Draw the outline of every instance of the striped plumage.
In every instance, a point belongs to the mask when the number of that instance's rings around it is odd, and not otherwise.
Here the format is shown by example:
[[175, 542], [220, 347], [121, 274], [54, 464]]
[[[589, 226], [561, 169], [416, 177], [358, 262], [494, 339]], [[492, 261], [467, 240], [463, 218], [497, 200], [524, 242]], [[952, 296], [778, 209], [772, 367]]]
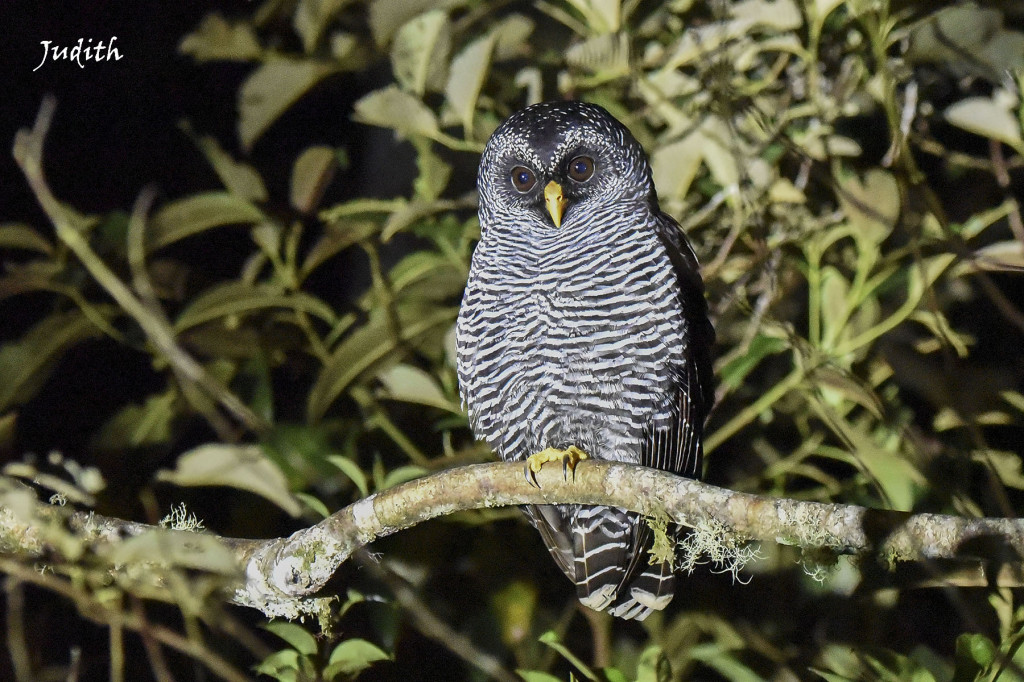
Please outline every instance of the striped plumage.
[[[462, 395], [474, 432], [506, 460], [521, 460], [548, 447], [563, 449], [573, 445], [598, 459], [638, 463], [691, 476], [700, 475], [702, 424], [712, 400], [710, 349], [713, 339], [696, 258], [674, 221], [659, 210], [646, 155], [627, 129], [602, 108], [576, 101], [536, 104], [511, 116], [488, 141], [479, 168], [481, 240], [476, 249], [457, 325], [458, 370]], [[614, 508], [566, 505], [528, 507], [526, 512], [585, 605], [624, 618], [642, 618], [670, 602], [675, 588], [672, 565], [649, 562], [651, 530], [637, 514]], [[561, 223], [545, 207], [546, 185], [557, 181], [567, 203]]]

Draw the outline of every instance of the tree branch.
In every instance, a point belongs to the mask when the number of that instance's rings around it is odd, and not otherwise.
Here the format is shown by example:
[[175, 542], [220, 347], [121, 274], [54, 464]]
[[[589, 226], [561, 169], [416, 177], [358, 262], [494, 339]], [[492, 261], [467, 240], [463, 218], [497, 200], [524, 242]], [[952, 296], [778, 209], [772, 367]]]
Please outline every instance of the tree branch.
[[[377, 539], [425, 521], [459, 511], [526, 504], [578, 503], [616, 506], [690, 527], [716, 530], [726, 544], [739, 545], [748, 541], [769, 541], [840, 554], [875, 555], [891, 565], [901, 561], [947, 558], [1017, 561], [1024, 553], [1024, 520], [988, 518], [972, 519], [933, 514], [913, 514], [845, 505], [772, 498], [730, 491], [646, 467], [587, 459], [577, 467], [574, 479], [564, 480], [558, 467], [547, 467], [538, 474], [540, 489], [527, 484], [520, 463], [491, 463], [454, 468], [378, 492], [289, 537], [270, 540], [219, 539], [231, 552], [244, 576], [235, 584], [234, 602], [259, 609], [268, 615], [292, 618], [322, 611], [327, 600], [316, 596], [338, 568], [357, 549]], [[87, 537], [92, 549], [102, 556], [127, 538], [155, 531], [189, 544], [197, 553], [197, 535], [75, 512], [66, 521]], [[0, 543], [37, 556], [58, 550], [47, 541], [43, 527], [4, 507], [0, 509]], [[40, 520], [62, 514], [60, 509], [40, 504]]]

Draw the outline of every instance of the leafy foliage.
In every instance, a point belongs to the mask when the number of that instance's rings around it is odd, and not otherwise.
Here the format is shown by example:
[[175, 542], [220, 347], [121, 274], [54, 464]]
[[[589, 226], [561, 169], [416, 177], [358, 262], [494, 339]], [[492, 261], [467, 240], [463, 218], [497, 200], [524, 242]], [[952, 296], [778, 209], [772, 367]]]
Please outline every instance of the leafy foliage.
[[[45, 303], [0, 350], [0, 449], [17, 452], [21, 413], [48, 382], [61, 382], [61, 358], [101, 337], [148, 359], [158, 387], [96, 423], [84, 456], [99, 458], [175, 486], [218, 486], [247, 492], [230, 500], [250, 531], [276, 534], [281, 523], [252, 493], [304, 521], [423, 472], [488, 457], [467, 433], [453, 366], [453, 325], [478, 229], [472, 180], [482, 142], [508, 113], [541, 98], [576, 97], [600, 103], [625, 122], [649, 151], [663, 208], [677, 218], [700, 254], [718, 338], [718, 393], [706, 440], [709, 480], [733, 489], [894, 509], [1013, 516], [1024, 489], [1020, 445], [1024, 427], [1021, 290], [1024, 232], [1018, 200], [1024, 151], [1024, 38], [1018, 14], [965, 1], [947, 6], [890, 0], [744, 0], [735, 2], [564, 0], [493, 4], [475, 0], [301, 0], [267, 4], [235, 20], [211, 13], [179, 45], [198, 64], [234, 60], [254, 67], [238, 90], [237, 145], [183, 128], [223, 185], [146, 208], [89, 217], [58, 201], [48, 211], [55, 227], [1, 224], [0, 303], [28, 296]], [[1016, 591], [991, 587], [923, 599], [870, 566], [763, 547], [747, 588], [697, 570], [667, 613], [652, 616], [641, 629], [578, 616], [570, 585], [539, 566], [548, 559], [510, 513], [479, 512], [397, 537], [383, 548], [384, 597], [351, 599], [339, 612], [341, 634], [321, 643], [295, 623], [267, 627], [289, 647], [263, 659], [256, 671], [277, 679], [348, 679], [365, 670], [416, 669], [436, 613], [470, 638], [452, 652], [496, 677], [514, 668], [527, 680], [796, 679], [1019, 679], [1024, 618]], [[198, 638], [198, 623], [230, 640], [232, 630], [217, 625], [216, 568], [181, 559], [160, 588], [133, 575], [114, 579], [69, 560], [45, 586], [86, 605], [145, 597], [174, 603], [190, 620], [185, 637]], [[287, 116], [313, 89], [363, 89], [339, 125], [362, 126], [363, 149], [331, 148], [314, 140], [292, 160], [286, 190], [277, 190], [245, 156], [272, 134], [305, 135]], [[405, 195], [382, 196], [345, 187], [325, 206], [333, 179], [361, 155], [390, 155], [400, 148], [412, 154], [406, 167], [388, 167], [407, 182]], [[151, 484], [133, 480], [110, 488], [153, 500]], [[344, 261], [346, 297], [322, 283]], [[369, 126], [393, 132], [395, 146], [373, 146]], [[4, 486], [4, 505], [18, 508], [22, 488]], [[192, 655], [216, 671], [223, 662], [205, 649]], [[228, 239], [241, 257], [207, 251]], [[397, 584], [414, 587], [420, 598], [399, 601]]]

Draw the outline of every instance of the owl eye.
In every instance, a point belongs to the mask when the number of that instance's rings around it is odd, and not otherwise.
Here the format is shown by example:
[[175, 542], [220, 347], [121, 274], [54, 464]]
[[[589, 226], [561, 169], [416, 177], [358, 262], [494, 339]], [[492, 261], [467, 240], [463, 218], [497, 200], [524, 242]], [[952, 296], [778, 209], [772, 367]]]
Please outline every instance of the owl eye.
[[593, 176], [595, 169], [595, 163], [593, 159], [587, 156], [578, 156], [571, 161], [568, 168], [569, 177], [578, 182], [585, 182]]
[[529, 169], [522, 166], [515, 166], [511, 172], [511, 182], [519, 193], [525, 193], [531, 190], [536, 185], [536, 175]]

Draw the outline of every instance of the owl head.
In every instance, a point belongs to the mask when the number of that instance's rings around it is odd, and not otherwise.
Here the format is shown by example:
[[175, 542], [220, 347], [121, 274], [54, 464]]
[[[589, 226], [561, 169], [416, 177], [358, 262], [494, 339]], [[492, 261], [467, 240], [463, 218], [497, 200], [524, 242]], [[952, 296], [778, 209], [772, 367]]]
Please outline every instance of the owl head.
[[626, 127], [600, 106], [583, 102], [557, 101], [532, 105], [510, 116], [491, 136], [482, 155], [478, 176], [481, 225], [485, 234], [492, 225], [515, 225], [517, 230], [571, 231], [592, 223], [592, 218], [615, 206], [627, 212], [635, 203], [656, 204], [649, 164], [642, 148]]

